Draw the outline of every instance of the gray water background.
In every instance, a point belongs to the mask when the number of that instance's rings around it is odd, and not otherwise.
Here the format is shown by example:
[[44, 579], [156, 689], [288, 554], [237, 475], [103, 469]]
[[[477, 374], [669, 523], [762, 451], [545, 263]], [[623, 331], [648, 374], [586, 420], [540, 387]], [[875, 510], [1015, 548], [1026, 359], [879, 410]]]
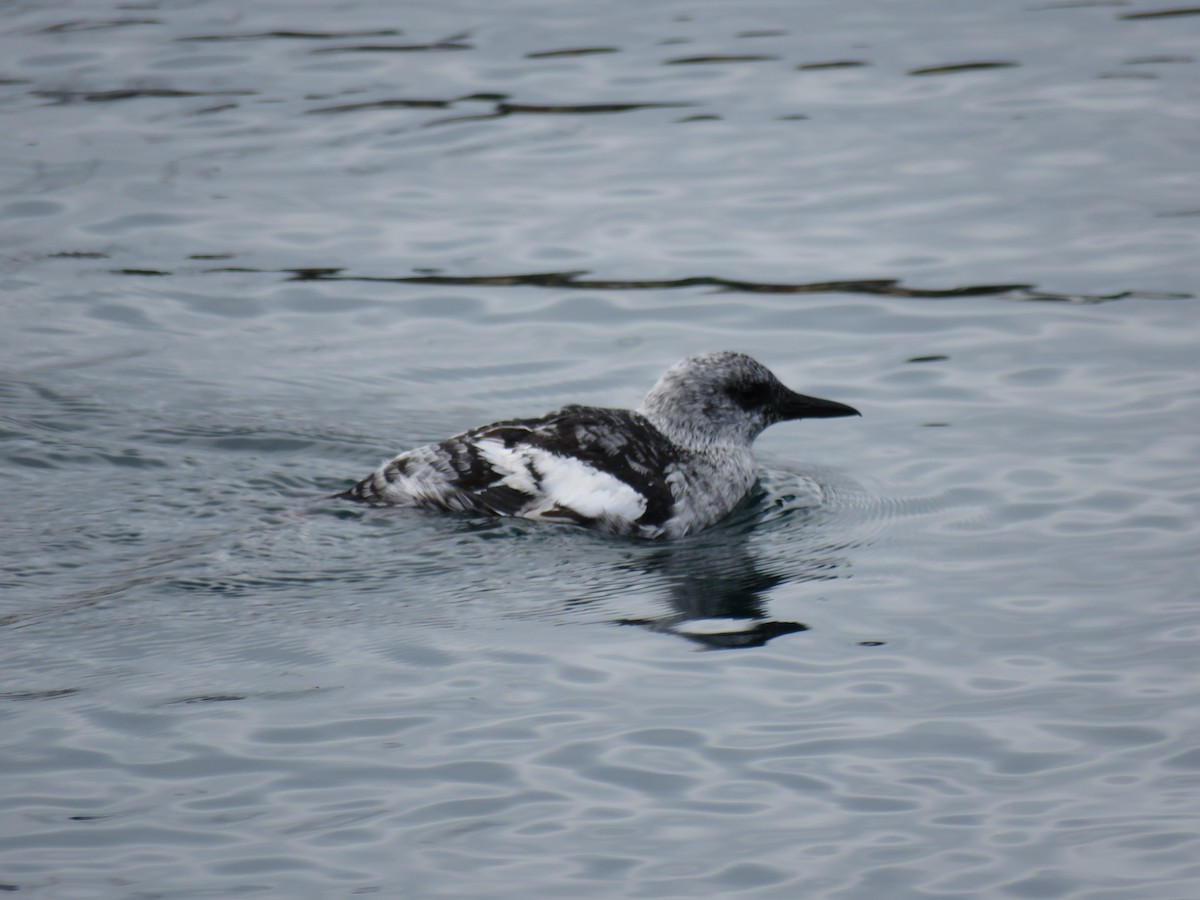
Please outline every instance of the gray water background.
[[[1144, 2], [409, 2], [162, 2], [7, 2], [0, 40], [0, 809], [0, 890], [29, 898], [694, 898], [1194, 900], [1200, 893], [1197, 558], [1200, 240], [1200, 13]], [[499, 417], [539, 414], [567, 402], [632, 407], [665, 367], [691, 352], [730, 347], [753, 353], [795, 388], [856, 405], [864, 418], [778, 425], [759, 441], [763, 483], [726, 523], [678, 544], [642, 543], [529, 523], [357, 509], [321, 500], [396, 452]]]

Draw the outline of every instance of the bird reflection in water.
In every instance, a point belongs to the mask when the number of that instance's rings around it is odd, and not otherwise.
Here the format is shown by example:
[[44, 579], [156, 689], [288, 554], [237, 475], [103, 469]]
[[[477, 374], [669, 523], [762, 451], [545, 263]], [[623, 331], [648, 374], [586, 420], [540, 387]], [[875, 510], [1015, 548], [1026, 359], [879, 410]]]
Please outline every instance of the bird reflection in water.
[[719, 531], [659, 548], [639, 561], [647, 573], [666, 586], [670, 611], [661, 616], [615, 619], [614, 624], [639, 626], [656, 632], [673, 634], [711, 650], [760, 647], [778, 636], [809, 630], [807, 624], [773, 619], [769, 611], [769, 591], [788, 582], [832, 580], [845, 561], [824, 553], [792, 565], [767, 567], [750, 552], [748, 534]]

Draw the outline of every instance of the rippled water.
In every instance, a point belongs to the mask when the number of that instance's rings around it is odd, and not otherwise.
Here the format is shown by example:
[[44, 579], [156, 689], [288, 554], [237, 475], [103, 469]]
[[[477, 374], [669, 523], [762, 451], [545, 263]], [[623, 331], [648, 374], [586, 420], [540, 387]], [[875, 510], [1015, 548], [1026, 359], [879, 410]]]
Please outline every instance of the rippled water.
[[[97, 3], [10, 3], [0, 42], [0, 474], [7, 514], [0, 525], [0, 890], [36, 898], [483, 897], [1033, 898], [1183, 900], [1200, 895], [1200, 729], [1197, 724], [1200, 197], [1196, 192], [1200, 10], [1139, 3], [484, 3]], [[795, 388], [854, 404], [865, 418], [779, 425], [759, 440], [762, 482], [726, 522], [685, 542], [645, 543], [522, 522], [357, 509], [324, 499], [392, 453], [495, 418], [542, 413], [567, 401], [629, 407], [679, 357], [724, 346], [752, 352]]]

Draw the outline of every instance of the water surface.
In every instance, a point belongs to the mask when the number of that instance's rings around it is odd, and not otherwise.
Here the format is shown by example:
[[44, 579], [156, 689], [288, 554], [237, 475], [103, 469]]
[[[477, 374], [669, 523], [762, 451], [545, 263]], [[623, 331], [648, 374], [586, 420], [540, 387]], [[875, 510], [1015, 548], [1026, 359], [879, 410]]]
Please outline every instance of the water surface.
[[[1195, 192], [1199, 14], [1146, 3], [629, 3], [191, 4], [12, 4], [0, 41], [0, 318], [0, 470], [7, 512], [0, 527], [0, 889], [40, 900], [149, 897], [692, 898], [1181, 900], [1199, 894], [1197, 705], [1198, 330], [1200, 199]], [[761, 483], [725, 523], [676, 544], [638, 542], [531, 523], [360, 509], [325, 500], [392, 453], [501, 417], [539, 414], [568, 402], [632, 407], [665, 367], [689, 353], [729, 347], [754, 354], [795, 388], [855, 405], [864, 418], [778, 425], [760, 439]]]

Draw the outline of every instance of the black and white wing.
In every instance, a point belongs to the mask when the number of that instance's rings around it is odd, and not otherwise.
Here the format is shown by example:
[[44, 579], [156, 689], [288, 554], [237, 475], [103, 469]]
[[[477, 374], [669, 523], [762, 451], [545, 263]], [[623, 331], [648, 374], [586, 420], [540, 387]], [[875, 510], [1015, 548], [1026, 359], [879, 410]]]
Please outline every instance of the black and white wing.
[[397, 456], [340, 496], [377, 505], [398, 505], [553, 520], [622, 533], [656, 535], [672, 514], [674, 503], [670, 477], [681, 451], [639, 413], [623, 410], [569, 406], [539, 419], [500, 421]]

